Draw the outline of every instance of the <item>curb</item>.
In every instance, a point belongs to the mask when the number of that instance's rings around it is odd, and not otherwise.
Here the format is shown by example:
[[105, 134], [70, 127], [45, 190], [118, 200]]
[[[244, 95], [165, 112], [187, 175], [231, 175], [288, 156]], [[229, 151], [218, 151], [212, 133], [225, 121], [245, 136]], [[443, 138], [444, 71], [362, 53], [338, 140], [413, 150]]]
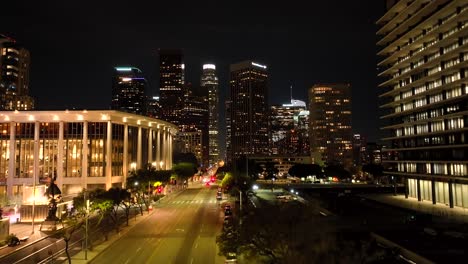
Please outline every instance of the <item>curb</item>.
[[[92, 261], [106, 250], [122, 237], [124, 235], [131, 230], [138, 224], [142, 221], [146, 219], [150, 216], [156, 211], [152, 210], [149, 214], [144, 215], [138, 218], [137, 222], [135, 223], [127, 229], [123, 231], [121, 231], [117, 234], [114, 234], [111, 238], [106, 241], [104, 241], [101, 245], [105, 244], [107, 241], [107, 245], [103, 248], [105, 249], [101, 250], [94, 255], [93, 257], [88, 259], [87, 262], [88, 263], [92, 263]], [[82, 249], [79, 253], [83, 252], [83, 250]], [[68, 261], [64, 262], [65, 263], [69, 262]]]

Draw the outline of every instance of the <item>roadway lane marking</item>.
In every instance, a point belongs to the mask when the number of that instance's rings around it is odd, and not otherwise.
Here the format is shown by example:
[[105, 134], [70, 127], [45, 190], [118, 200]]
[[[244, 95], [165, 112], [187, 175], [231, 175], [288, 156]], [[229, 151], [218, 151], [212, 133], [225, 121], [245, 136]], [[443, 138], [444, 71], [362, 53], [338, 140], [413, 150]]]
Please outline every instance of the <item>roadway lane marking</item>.
[[191, 259], [191, 264], [193, 264], [194, 260], [194, 258]]
[[141, 247], [139, 247], [136, 251], [137, 254], [141, 249]]
[[198, 248], [198, 243], [196, 243], [195, 248], [195, 249]]
[[131, 259], [127, 259], [125, 263], [123, 264], [128, 264], [130, 260]]

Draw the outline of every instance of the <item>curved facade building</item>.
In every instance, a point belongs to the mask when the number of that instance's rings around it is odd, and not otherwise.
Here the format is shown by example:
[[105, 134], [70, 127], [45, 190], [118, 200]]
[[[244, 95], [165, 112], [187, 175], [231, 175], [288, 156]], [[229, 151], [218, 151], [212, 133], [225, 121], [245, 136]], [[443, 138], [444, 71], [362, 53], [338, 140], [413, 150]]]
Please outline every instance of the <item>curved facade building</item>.
[[119, 187], [125, 187], [126, 179], [132, 170], [136, 170], [150, 164], [160, 170], [172, 169], [172, 140], [177, 130], [176, 126], [164, 121], [134, 114], [115, 111], [70, 111], [0, 111], [0, 194], [17, 195], [22, 193], [22, 186], [32, 186], [34, 178], [38, 184], [48, 177], [56, 177], [56, 182], [63, 194], [76, 194], [84, 188], [89, 189]]
[[381, 37], [377, 44], [380, 48], [378, 55], [382, 57], [378, 65], [381, 71], [379, 75], [383, 78], [380, 88], [384, 90], [380, 96], [388, 101], [380, 107], [389, 111], [381, 118], [389, 123], [383, 128], [390, 133], [385, 139], [388, 143], [389, 149], [395, 155], [385, 162], [388, 168], [386, 173], [403, 179], [406, 185], [406, 196], [416, 198], [420, 201], [430, 201], [434, 204], [438, 203], [467, 208], [468, 204], [468, 93], [467, 81], [468, 69], [467, 65], [468, 55], [468, 4], [466, 0], [436, 0], [432, 1], [418, 0], [411, 1], [401, 0], [389, 5], [387, 13], [376, 22], [381, 27], [377, 33]]

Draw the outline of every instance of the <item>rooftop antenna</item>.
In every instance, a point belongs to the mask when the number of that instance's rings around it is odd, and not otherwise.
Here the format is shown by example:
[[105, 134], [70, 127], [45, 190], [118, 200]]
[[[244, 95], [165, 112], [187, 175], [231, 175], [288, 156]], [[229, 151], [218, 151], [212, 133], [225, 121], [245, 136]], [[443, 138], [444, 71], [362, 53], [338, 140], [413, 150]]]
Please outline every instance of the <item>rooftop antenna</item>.
[[291, 104], [293, 100], [292, 93], [292, 88], [293, 88], [291, 84], [290, 87], [290, 94]]

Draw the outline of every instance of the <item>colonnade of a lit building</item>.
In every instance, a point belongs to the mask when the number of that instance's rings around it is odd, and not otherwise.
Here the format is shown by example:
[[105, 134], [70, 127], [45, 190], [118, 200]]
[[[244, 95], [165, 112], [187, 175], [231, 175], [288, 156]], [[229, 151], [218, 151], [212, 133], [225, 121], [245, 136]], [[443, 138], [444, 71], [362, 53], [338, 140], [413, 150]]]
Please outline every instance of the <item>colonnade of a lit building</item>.
[[0, 194], [5, 194], [9, 196], [21, 194], [23, 186], [31, 186], [36, 178], [36, 184], [40, 184], [42, 179], [49, 177], [56, 177], [56, 183], [65, 195], [77, 193], [84, 188], [91, 189], [96, 188], [125, 187], [126, 178], [131, 175], [132, 171], [145, 167], [149, 164], [158, 170], [167, 170], [172, 168], [172, 139], [177, 130], [176, 126], [163, 121], [142, 116], [115, 111], [34, 111], [30, 112], [0, 112]]

